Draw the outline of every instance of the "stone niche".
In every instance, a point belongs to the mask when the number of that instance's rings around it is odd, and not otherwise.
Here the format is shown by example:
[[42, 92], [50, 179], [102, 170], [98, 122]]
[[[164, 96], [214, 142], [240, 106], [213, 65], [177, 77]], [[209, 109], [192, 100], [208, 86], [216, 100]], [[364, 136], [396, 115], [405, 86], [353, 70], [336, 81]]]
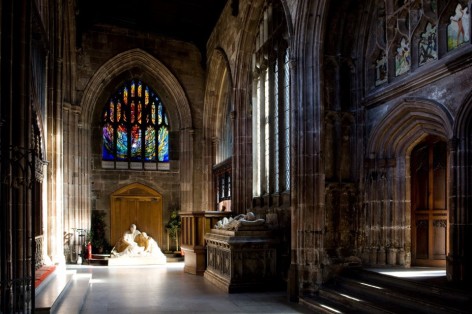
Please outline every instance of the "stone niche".
[[213, 229], [205, 235], [207, 250], [207, 267], [204, 273], [204, 277], [214, 284], [228, 293], [272, 289], [278, 285], [276, 270], [276, 242], [272, 237], [270, 231], [266, 229], [260, 230], [261, 226], [256, 227], [246, 226], [240, 226], [237, 231], [217, 229]]

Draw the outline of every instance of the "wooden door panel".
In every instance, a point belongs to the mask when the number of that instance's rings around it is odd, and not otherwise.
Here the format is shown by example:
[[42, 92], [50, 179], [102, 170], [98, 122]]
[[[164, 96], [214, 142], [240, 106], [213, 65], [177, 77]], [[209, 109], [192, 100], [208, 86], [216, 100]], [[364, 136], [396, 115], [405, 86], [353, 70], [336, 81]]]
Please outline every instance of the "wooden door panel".
[[440, 220], [433, 220], [433, 241], [434, 245], [432, 255], [433, 253], [433, 259], [445, 259], [447, 254], [447, 226], [447, 220], [444, 219]]
[[423, 143], [419, 145], [413, 150], [411, 160], [412, 233], [412, 262], [415, 265], [428, 266], [445, 266], [445, 260], [447, 253], [447, 241], [448, 237], [447, 222], [447, 151], [445, 142]]
[[130, 224], [134, 223], [139, 231], [144, 232], [153, 237], [162, 248], [163, 231], [162, 214], [163, 203], [161, 195], [151, 191], [151, 193], [146, 189], [136, 189], [137, 184], [133, 184], [128, 188], [123, 188], [120, 192], [111, 196], [111, 213], [110, 240], [113, 246], [128, 228], [129, 229]]
[[429, 224], [428, 220], [417, 220], [416, 223], [416, 258], [419, 259], [426, 259], [428, 258], [429, 236], [428, 238], [429, 230]]

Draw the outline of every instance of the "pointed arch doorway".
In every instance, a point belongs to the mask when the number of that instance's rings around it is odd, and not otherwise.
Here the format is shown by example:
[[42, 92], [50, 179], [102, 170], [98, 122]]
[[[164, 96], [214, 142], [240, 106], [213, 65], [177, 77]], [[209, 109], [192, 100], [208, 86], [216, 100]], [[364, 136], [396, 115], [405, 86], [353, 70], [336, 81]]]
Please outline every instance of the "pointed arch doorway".
[[427, 140], [417, 145], [413, 150], [411, 156], [411, 183], [412, 219], [411, 223], [412, 227], [412, 265], [418, 266], [439, 267], [445, 267], [448, 250], [448, 212], [447, 197], [448, 193], [447, 184], [447, 171], [448, 167], [447, 156], [447, 146], [445, 142], [435, 138], [428, 138]]
[[144, 185], [137, 183], [133, 183], [114, 192], [111, 196], [111, 212], [110, 239], [112, 244], [116, 243], [126, 230], [128, 230], [130, 225], [134, 223], [141, 232], [145, 232], [156, 240], [161, 248], [162, 247], [163, 231], [162, 217], [163, 203], [162, 195], [156, 191]]

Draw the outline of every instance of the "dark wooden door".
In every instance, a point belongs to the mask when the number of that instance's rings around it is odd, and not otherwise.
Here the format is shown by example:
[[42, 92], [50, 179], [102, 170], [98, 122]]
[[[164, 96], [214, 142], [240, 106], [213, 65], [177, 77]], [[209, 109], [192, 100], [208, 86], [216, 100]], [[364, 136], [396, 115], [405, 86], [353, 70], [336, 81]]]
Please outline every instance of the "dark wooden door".
[[448, 220], [447, 197], [447, 147], [445, 142], [431, 140], [418, 145], [413, 151], [411, 158], [411, 168], [412, 230], [412, 264], [419, 266], [445, 266], [445, 262], [448, 246]]

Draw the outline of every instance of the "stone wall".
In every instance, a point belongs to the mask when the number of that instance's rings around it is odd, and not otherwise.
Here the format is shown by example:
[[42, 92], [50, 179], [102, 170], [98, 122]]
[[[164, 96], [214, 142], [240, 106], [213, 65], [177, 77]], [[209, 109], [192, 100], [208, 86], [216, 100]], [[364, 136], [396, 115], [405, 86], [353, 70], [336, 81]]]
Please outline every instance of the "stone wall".
[[[100, 25], [94, 27], [89, 31], [82, 34], [77, 58], [78, 62], [77, 82], [79, 99], [82, 104], [80, 120], [85, 128], [83, 157], [88, 157], [89, 161], [88, 169], [90, 176], [90, 209], [110, 211], [110, 194], [123, 186], [136, 182], [141, 183], [154, 189], [163, 195], [163, 223], [168, 222], [169, 206], [177, 204], [180, 210], [190, 210], [194, 207], [199, 208], [201, 194], [191, 187], [201, 185], [201, 178], [198, 171], [201, 167], [201, 147], [192, 143], [198, 143], [201, 137], [204, 75], [200, 51], [194, 45], [146, 33]], [[102, 169], [101, 164], [101, 141], [93, 140], [101, 137], [100, 119], [102, 108], [106, 101], [124, 81], [137, 77], [149, 84], [159, 95], [169, 113], [171, 158], [169, 171], [138, 171]], [[138, 54], [159, 65], [150, 70], [148, 61], [140, 61], [136, 65], [132, 59], [128, 68], [118, 69], [121, 63], [127, 63], [135, 48], [139, 48]], [[94, 91], [96, 95], [90, 95], [90, 90]], [[110, 60], [117, 60], [114, 65]], [[98, 74], [102, 79], [97, 79]], [[181, 169], [186, 169], [182, 174]]]

